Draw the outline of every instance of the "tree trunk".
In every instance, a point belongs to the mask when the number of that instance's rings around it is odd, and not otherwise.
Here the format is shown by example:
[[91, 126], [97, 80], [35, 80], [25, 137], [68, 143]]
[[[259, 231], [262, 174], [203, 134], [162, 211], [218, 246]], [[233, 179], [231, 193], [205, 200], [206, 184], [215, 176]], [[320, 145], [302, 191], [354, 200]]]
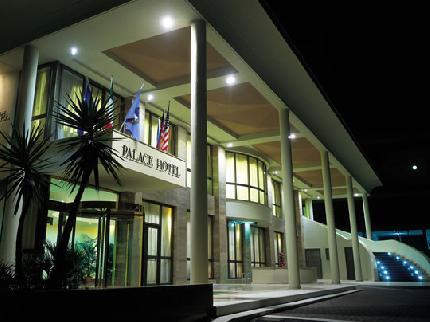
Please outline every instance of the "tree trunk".
[[20, 215], [19, 220], [16, 239], [15, 252], [15, 272], [18, 283], [20, 286], [24, 286], [24, 279], [22, 257], [23, 259], [22, 246], [23, 231], [25, 219], [27, 215], [31, 205], [29, 199], [29, 198], [24, 197], [23, 200], [22, 210]]
[[64, 230], [63, 230], [59, 244], [57, 245], [56, 254], [54, 261], [54, 265], [53, 270], [50, 277], [48, 286], [51, 288], [61, 288], [65, 277], [65, 261], [67, 252], [67, 248], [69, 243], [70, 237], [72, 230], [75, 225], [76, 219], [80, 204], [84, 191], [88, 184], [91, 173], [91, 171], [85, 171], [77, 193], [70, 209], [68, 218], [67, 219]]

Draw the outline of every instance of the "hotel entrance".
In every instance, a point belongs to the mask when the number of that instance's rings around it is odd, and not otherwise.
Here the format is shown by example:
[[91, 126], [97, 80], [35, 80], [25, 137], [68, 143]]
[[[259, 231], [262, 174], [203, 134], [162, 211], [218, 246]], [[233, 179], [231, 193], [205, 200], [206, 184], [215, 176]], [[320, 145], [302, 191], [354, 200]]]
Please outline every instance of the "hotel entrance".
[[[142, 208], [136, 211], [132, 210], [118, 209], [118, 194], [113, 192], [101, 190], [96, 192], [94, 188], [90, 187], [85, 190], [78, 215], [71, 235], [70, 246], [73, 252], [73, 259], [77, 264], [78, 273], [76, 277], [81, 287], [135, 287], [145, 285], [168, 284], [172, 283], [172, 240], [173, 208], [162, 204], [142, 200]], [[53, 248], [58, 244], [67, 219], [69, 206], [73, 197], [61, 182], [56, 181], [51, 187], [49, 207], [46, 226], [45, 240], [47, 247]]]

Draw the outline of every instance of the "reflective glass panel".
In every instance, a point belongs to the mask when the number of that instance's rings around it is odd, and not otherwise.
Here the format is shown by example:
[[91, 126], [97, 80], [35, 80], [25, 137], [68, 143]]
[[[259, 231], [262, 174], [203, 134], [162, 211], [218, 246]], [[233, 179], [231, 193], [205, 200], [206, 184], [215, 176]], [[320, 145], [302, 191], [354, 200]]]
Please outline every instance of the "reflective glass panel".
[[239, 184], [243, 184], [248, 185], [248, 168], [247, 157], [244, 155], [240, 154], [236, 154], [236, 173], [237, 183]]

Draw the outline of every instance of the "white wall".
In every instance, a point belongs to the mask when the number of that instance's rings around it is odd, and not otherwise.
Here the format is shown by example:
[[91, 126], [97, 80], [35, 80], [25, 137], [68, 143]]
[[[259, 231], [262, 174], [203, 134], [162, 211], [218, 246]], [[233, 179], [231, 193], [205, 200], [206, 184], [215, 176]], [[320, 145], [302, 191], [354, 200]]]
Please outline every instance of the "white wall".
[[[326, 258], [326, 254], [325, 250], [328, 246], [327, 227], [324, 225], [306, 218], [302, 216], [302, 220], [304, 228], [304, 233], [305, 249], [320, 249], [322, 267], [323, 279], [331, 279], [330, 266], [330, 262]], [[337, 231], [337, 243], [340, 273], [340, 277], [343, 281], [347, 279], [346, 263], [344, 247], [352, 247], [351, 240], [341, 231]], [[360, 257], [363, 276], [363, 280], [374, 280], [374, 258], [364, 246], [360, 242]]]

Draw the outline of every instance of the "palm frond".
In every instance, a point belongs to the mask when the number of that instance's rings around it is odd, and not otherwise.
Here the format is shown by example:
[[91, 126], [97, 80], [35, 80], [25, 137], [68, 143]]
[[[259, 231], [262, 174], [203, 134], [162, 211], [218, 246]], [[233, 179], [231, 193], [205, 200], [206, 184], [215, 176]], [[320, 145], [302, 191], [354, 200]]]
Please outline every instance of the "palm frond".
[[98, 166], [101, 165], [107, 173], [113, 177], [119, 185], [121, 184], [118, 173], [122, 167], [118, 160], [118, 154], [111, 146], [111, 142], [115, 140], [109, 133], [112, 131], [109, 127], [115, 120], [113, 104], [106, 100], [102, 101], [96, 97], [91, 97], [88, 102], [83, 100], [81, 92], [74, 101], [68, 94], [65, 104], [58, 104], [58, 111], [54, 114], [57, 124], [63, 125], [84, 133], [79, 136], [66, 138], [57, 143], [61, 152], [68, 156], [62, 164], [65, 168], [63, 175], [71, 184], [73, 191], [86, 173], [92, 173], [94, 176], [96, 190], [100, 187]]
[[48, 149], [50, 148], [50, 141], [44, 139], [44, 131], [37, 127], [29, 131], [24, 128], [20, 129], [13, 126], [12, 131], [10, 135], [0, 131], [0, 136], [5, 140], [0, 146], [0, 172], [7, 174], [0, 182], [6, 187], [0, 196], [0, 199], [8, 199], [16, 194], [14, 201], [15, 205], [14, 210], [17, 215], [19, 207], [19, 202], [24, 196], [28, 199], [31, 195], [38, 205], [43, 202], [44, 196], [44, 192], [49, 185], [49, 180], [47, 171], [48, 167], [52, 165], [47, 156]]

